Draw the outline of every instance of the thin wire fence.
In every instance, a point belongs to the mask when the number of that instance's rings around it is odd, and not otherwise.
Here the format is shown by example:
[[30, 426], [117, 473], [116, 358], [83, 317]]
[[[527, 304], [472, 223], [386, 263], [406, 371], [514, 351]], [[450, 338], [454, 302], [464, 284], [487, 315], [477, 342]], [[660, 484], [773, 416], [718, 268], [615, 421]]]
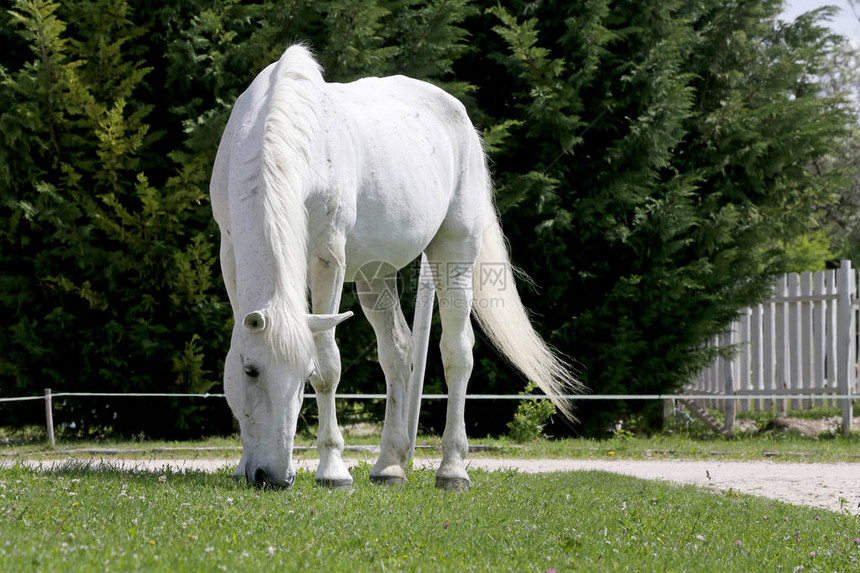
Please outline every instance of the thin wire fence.
[[[676, 399], [709, 400], [738, 400], [738, 395], [727, 395], [717, 396], [710, 394], [676, 394], [646, 394], [564, 395], [558, 396], [564, 400], [579, 401], [626, 400], [672, 400]], [[226, 394], [220, 393], [189, 394], [185, 393], [109, 393], [87, 392], [51, 392], [51, 398], [81, 397], [176, 398], [226, 398]], [[465, 399], [480, 400], [540, 400], [551, 399], [546, 395], [523, 394], [509, 395], [486, 394], [467, 394]], [[387, 398], [386, 394], [336, 394], [336, 399], [353, 400], [378, 400]], [[18, 397], [0, 397], [0, 403], [45, 400], [45, 395]], [[785, 396], [779, 393], [770, 394], [750, 395], [744, 394], [743, 399], [774, 399]], [[448, 394], [423, 394], [421, 400], [444, 400], [448, 398]], [[819, 396], [815, 394], [792, 394], [792, 398], [809, 399]], [[852, 399], [858, 396], [828, 395], [831, 399]], [[304, 395], [304, 399], [315, 399], [317, 394], [309, 393]]]

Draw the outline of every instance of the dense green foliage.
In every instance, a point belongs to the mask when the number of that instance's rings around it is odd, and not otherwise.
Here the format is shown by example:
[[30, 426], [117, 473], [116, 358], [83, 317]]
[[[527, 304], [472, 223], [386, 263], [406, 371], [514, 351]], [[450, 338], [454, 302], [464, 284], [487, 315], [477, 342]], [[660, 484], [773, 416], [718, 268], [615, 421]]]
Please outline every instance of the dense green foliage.
[[[760, 294], [770, 275], [784, 268], [780, 248], [811, 224], [811, 206], [826, 201], [838, 181], [834, 173], [813, 173], [807, 162], [826, 153], [831, 134], [838, 133], [846, 120], [834, 103], [821, 98], [814, 80], [828, 53], [827, 38], [811, 16], [786, 27], [774, 22], [780, 2], [670, 2], [658, 1], [523, 4], [519, 12], [494, 10], [500, 20], [472, 56], [496, 63], [491, 73], [466, 77], [488, 95], [479, 106], [497, 122], [508, 121], [510, 136], [497, 145], [494, 160], [505, 225], [516, 258], [541, 288], [527, 297], [557, 346], [582, 362], [582, 377], [595, 393], [661, 393], [679, 387], [706, 358], [696, 343], [722, 327], [739, 306]], [[620, 412], [657, 411], [659, 404], [629, 403], [607, 407], [601, 402], [598, 412], [580, 410], [588, 431], [598, 433]]]
[[58, 571], [127, 570], [142, 571], [259, 570], [442, 571], [465, 570], [516, 571], [726, 571], [852, 571], [860, 554], [858, 518], [729, 492], [719, 494], [600, 472], [578, 472], [542, 475], [472, 471], [476, 486], [470, 494], [454, 495], [433, 489], [433, 471], [414, 471], [407, 486], [394, 488], [371, 487], [368, 482], [368, 465], [356, 468], [356, 488], [352, 494], [315, 487], [311, 473], [301, 473], [292, 492], [263, 492], [233, 482], [229, 474], [120, 472], [116, 470], [73, 466], [45, 473], [21, 468], [0, 469], [0, 517], [3, 521], [4, 543], [0, 545], [0, 563], [8, 571]]
[[[825, 97], [818, 82], [826, 73], [835, 40], [826, 34], [818, 12], [790, 24], [778, 23], [779, 1], [667, 0], [497, 3], [490, 0], [263, 2], [189, 0], [167, 3], [111, 0], [18, 0], [0, 15], [0, 274], [0, 395], [34, 394], [46, 386], [65, 391], [218, 392], [231, 321], [217, 266], [217, 235], [207, 204], [208, 177], [221, 132], [236, 96], [292, 41], [305, 40], [314, 47], [330, 82], [399, 72], [436, 82], [463, 99], [488, 143], [504, 227], [517, 263], [539, 286], [521, 290], [546, 339], [579, 362], [582, 380], [595, 393], [654, 393], [674, 390], [708, 359], [698, 343], [725, 325], [739, 306], [761, 296], [770, 276], [786, 267], [797, 236], [809, 240], [840, 191], [842, 162], [825, 161], [829, 149], [850, 122], [837, 95]], [[223, 431], [231, 426], [224, 403], [117, 401], [61, 402], [58, 421], [134, 433]], [[379, 391], [381, 374], [372, 358], [371, 329], [359, 319], [340, 330], [346, 391]], [[517, 393], [526, 384], [480, 341], [472, 387], [479, 392]], [[586, 431], [598, 435], [618, 413], [635, 413], [648, 403], [591, 403], [578, 411]], [[490, 412], [467, 410], [472, 431], [503, 432], [515, 405], [498, 404]], [[443, 391], [438, 356], [431, 352], [428, 391]], [[444, 406], [428, 404], [423, 421], [438, 426]], [[4, 409], [9, 421], [25, 421], [30, 411]], [[356, 305], [349, 291], [344, 304]]]

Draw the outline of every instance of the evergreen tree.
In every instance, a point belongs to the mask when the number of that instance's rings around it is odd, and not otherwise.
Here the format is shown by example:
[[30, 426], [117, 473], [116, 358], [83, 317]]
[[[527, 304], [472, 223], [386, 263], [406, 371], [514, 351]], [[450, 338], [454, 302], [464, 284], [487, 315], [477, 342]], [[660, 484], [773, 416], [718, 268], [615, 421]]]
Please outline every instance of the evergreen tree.
[[[7, 325], [1, 332], [3, 391], [10, 380], [18, 391], [50, 386], [59, 390], [127, 392], [204, 392], [215, 386], [219, 360], [210, 348], [223, 348], [225, 303], [213, 291], [215, 258], [205, 233], [209, 216], [201, 206], [206, 196], [201, 188], [187, 186], [188, 171], [177, 168], [161, 189], [154, 188], [140, 165], [141, 154], [154, 139], [145, 120], [153, 108], [138, 98], [147, 72], [132, 43], [142, 32], [131, 22], [128, 5], [120, 0], [95, 0], [64, 7], [50, 1], [16, 2], [10, 22], [31, 54], [18, 69], [4, 71], [3, 99], [9, 103], [0, 119], [3, 142], [3, 218], [10, 221], [0, 244], [3, 291], [0, 300]], [[195, 415], [194, 405], [167, 419], [152, 417], [152, 409], [126, 400], [94, 404], [72, 399], [59, 407], [58, 419], [95, 428], [105, 424], [129, 432], [181, 429], [199, 431], [204, 418]]]
[[[780, 2], [613, 2], [595, 0], [573, 4], [557, 2], [515, 2], [505, 10], [486, 3], [496, 23], [485, 27], [461, 77], [478, 86], [478, 101], [493, 149], [499, 200], [515, 258], [541, 288], [525, 297], [556, 346], [580, 361], [582, 378], [593, 392], [603, 394], [672, 393], [712, 356], [699, 345], [729, 322], [740, 307], [764, 295], [771, 276], [784, 268], [783, 245], [810, 224], [814, 205], [825, 203], [838, 181], [833, 173], [813, 174], [809, 163], [821, 156], [847, 121], [837, 102], [822, 98], [816, 79], [834, 42], [813, 16], [788, 26], [777, 21]], [[590, 403], [578, 411], [586, 432], [599, 435], [618, 414], [655, 412], [648, 402]], [[487, 60], [496, 64], [489, 72], [479, 67]]]

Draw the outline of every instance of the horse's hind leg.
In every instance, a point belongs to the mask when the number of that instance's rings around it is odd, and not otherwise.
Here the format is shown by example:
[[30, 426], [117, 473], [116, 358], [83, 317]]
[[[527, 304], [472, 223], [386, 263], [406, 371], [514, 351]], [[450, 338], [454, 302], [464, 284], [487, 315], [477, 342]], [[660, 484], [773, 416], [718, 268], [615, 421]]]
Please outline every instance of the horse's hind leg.
[[[310, 379], [316, 393], [319, 413], [318, 448], [320, 460], [315, 476], [318, 484], [339, 489], [351, 489], [353, 482], [352, 477], [342, 459], [344, 440], [337, 423], [335, 403], [335, 394], [341, 377], [341, 364], [339, 351], [335, 339], [335, 328], [314, 334], [317, 358], [316, 370]], [[313, 312], [319, 314], [332, 314], [338, 312], [344, 277], [343, 241], [334, 238], [328, 249], [312, 256], [310, 266], [311, 293]]]
[[410, 441], [406, 426], [407, 389], [410, 375], [412, 348], [412, 335], [401, 310], [396, 284], [396, 274], [386, 277], [355, 281], [363, 311], [376, 333], [379, 360], [385, 376], [387, 391], [385, 418], [380, 446], [380, 456], [370, 473], [371, 482], [383, 484], [400, 484], [407, 481], [403, 467], [408, 461]]
[[442, 439], [442, 460], [436, 475], [436, 487], [449, 490], [466, 491], [471, 485], [464, 462], [468, 449], [464, 415], [467, 384], [472, 371], [474, 336], [470, 319], [471, 303], [473, 297], [472, 276], [477, 255], [477, 244], [465, 237], [459, 240], [436, 238], [426, 251], [437, 284], [442, 331], [440, 347], [448, 391], [446, 424]]

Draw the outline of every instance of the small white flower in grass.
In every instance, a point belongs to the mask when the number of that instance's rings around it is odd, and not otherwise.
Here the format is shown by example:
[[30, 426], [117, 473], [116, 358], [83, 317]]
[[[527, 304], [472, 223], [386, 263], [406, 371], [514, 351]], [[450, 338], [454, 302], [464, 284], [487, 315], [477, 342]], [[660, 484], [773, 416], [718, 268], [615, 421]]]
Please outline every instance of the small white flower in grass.
[[704, 541], [704, 536], [700, 534], [698, 535], [696, 535], [696, 539], [700, 541]]
[[161, 475], [160, 477], [159, 475], [158, 481], [161, 483], [166, 483], [167, 479], [167, 476], [165, 475]]
[[271, 557], [273, 556], [275, 552], [275, 548], [272, 546], [268, 546], [266, 554], [267, 557]]

